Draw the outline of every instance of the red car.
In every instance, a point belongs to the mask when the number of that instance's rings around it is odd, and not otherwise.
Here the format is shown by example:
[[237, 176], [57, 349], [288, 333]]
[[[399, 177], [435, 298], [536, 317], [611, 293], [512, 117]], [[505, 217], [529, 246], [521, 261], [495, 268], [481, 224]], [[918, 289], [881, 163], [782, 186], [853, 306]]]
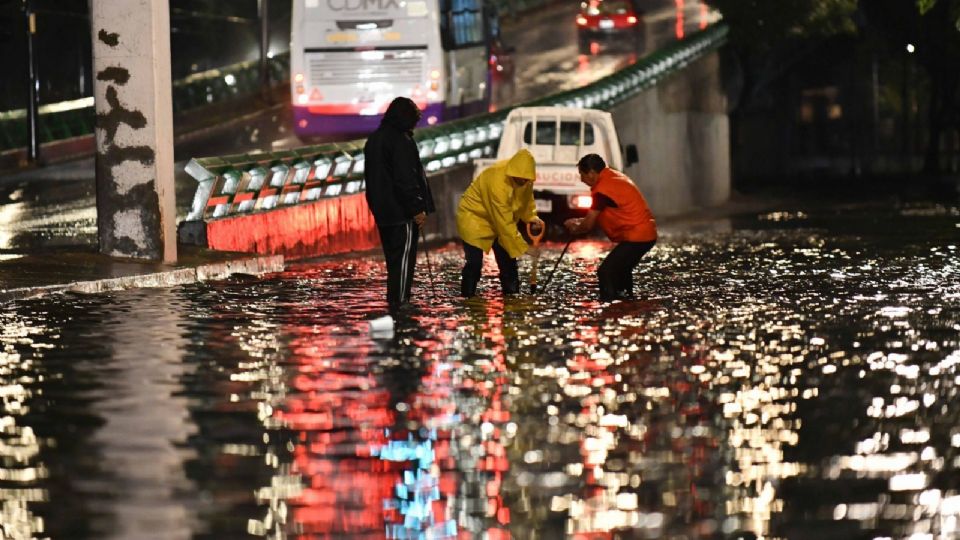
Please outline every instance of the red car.
[[576, 19], [579, 47], [580, 52], [585, 54], [589, 52], [591, 42], [603, 39], [609, 39], [636, 49], [642, 42], [642, 16], [634, 7], [631, 0], [585, 0], [581, 5], [581, 10]]

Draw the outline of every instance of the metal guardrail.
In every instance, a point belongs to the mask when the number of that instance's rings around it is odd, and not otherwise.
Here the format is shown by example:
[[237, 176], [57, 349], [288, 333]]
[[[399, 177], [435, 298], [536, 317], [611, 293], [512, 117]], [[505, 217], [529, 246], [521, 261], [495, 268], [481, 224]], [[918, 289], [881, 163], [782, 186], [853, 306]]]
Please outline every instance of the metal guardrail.
[[[175, 113], [186, 111], [197, 107], [219, 102], [235, 97], [253, 94], [259, 90], [258, 61], [247, 61], [197, 73], [173, 82], [172, 88], [173, 108]], [[92, 96], [74, 101], [45, 105], [40, 108], [39, 135], [41, 142], [45, 143], [93, 133], [95, 116], [94, 101]], [[28, 139], [25, 109], [0, 112], [0, 151], [26, 146]], [[289, 53], [284, 53], [269, 59], [268, 65], [273, 81], [287, 81], [289, 77]]]
[[[185, 170], [199, 183], [186, 221], [208, 221], [362, 192], [364, 188], [364, 172], [363, 139], [347, 142], [308, 146], [291, 150], [191, 159]], [[725, 25], [717, 24], [658, 50], [630, 66], [584, 87], [535, 100], [516, 106], [564, 106], [582, 108], [609, 109], [648, 88], [710, 51], [725, 43], [728, 31]], [[414, 132], [427, 173], [436, 173], [476, 158], [492, 156], [495, 152], [505, 118], [513, 107], [496, 112], [449, 122]]]

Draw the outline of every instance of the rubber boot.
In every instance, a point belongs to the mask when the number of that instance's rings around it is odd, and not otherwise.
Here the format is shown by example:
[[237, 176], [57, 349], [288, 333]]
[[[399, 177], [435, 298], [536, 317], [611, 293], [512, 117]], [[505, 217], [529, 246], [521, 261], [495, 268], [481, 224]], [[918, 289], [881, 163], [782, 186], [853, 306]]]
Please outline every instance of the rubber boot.
[[480, 276], [464, 271], [462, 275], [461, 286], [461, 296], [467, 298], [472, 297], [476, 295]]
[[520, 294], [520, 286], [519, 277], [509, 277], [507, 278], [501, 277], [501, 283], [502, 291], [504, 295], [515, 294]]

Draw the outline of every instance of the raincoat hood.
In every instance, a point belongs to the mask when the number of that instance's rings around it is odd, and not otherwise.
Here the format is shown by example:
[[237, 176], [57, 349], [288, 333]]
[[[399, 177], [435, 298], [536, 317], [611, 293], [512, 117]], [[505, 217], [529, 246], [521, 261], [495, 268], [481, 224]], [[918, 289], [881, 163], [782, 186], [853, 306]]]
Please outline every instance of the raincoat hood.
[[536, 180], [535, 164], [535, 160], [532, 154], [526, 149], [519, 149], [508, 161], [505, 172], [507, 176], [522, 178], [528, 179], [532, 181]]
[[411, 99], [404, 97], [396, 97], [390, 104], [385, 112], [381, 123], [389, 125], [401, 131], [412, 131], [420, 119], [421, 113], [416, 105]]

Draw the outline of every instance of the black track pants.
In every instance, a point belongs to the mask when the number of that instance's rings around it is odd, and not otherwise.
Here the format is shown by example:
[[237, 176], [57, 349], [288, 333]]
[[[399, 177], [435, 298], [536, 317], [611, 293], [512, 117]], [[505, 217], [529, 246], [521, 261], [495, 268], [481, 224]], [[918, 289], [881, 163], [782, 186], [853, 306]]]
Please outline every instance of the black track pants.
[[633, 270], [639, 263], [643, 256], [653, 248], [656, 242], [651, 240], [650, 242], [622, 242], [616, 245], [606, 257], [598, 269], [599, 292], [601, 301], [609, 301], [618, 299], [633, 298]]
[[[482, 274], [483, 250], [464, 242], [465, 264], [462, 271], [461, 296], [470, 297], [475, 295]], [[493, 245], [493, 250], [500, 273], [500, 281], [503, 294], [519, 294], [520, 286], [517, 260], [509, 256], [505, 249], [495, 241]]]
[[412, 281], [414, 277], [419, 236], [419, 227], [412, 220], [401, 224], [378, 227], [387, 268], [387, 301], [391, 308], [396, 308], [410, 301]]

